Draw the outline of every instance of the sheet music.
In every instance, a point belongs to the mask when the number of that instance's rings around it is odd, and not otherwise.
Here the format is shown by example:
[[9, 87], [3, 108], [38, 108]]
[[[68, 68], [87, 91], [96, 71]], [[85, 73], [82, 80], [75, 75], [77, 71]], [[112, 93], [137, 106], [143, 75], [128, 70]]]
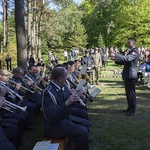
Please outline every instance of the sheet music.
[[85, 85], [86, 81], [85, 79], [81, 79], [79, 82], [79, 83], [76, 88], [76, 91], [82, 90], [80, 89]]
[[41, 142], [37, 142], [34, 147], [33, 150], [51, 150], [49, 148], [51, 141], [39, 141]]
[[59, 143], [51, 143], [51, 141], [39, 141], [41, 142], [37, 142], [34, 147], [33, 150], [58, 150], [59, 147]]
[[60, 143], [52, 143], [49, 145], [49, 149], [47, 150], [58, 150], [59, 144]]
[[80, 71], [81, 74], [86, 74], [87, 69], [86, 65], [83, 65], [83, 66]]
[[95, 96], [101, 92], [102, 91], [98, 88], [94, 88], [93, 92], [92, 90], [90, 94], [94, 99]]

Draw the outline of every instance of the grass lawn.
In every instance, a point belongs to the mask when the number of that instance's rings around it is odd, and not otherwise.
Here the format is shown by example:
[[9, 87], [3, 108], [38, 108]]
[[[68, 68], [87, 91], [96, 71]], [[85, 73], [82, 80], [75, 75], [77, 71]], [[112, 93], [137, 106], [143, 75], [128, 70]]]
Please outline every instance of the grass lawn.
[[[90, 107], [89, 114], [89, 121], [93, 124], [91, 128], [90, 135], [94, 141], [90, 145], [90, 150], [150, 150], [150, 141], [149, 143], [150, 135], [150, 90], [147, 86], [141, 85], [136, 85], [137, 99], [137, 110], [135, 115], [128, 117], [121, 111], [127, 108], [124, 86], [121, 78], [100, 78], [100, 85], [97, 86], [101, 89], [101, 93], [95, 98], [93, 102], [88, 102], [87, 105], [89, 109]], [[26, 131], [23, 135], [23, 145], [22, 150], [32, 150], [32, 149], [36, 142], [42, 140], [43, 134], [43, 129], [42, 114], [37, 114], [35, 122], [36, 130], [30, 131]]]
[[91, 129], [91, 137], [93, 137], [94, 141], [90, 146], [90, 150], [149, 150], [150, 148], [149, 138], [150, 136], [150, 101], [150, 93], [148, 88], [139, 84], [136, 88], [137, 90], [137, 110], [136, 115], [128, 117], [121, 111], [125, 109], [126, 109], [126, 99], [123, 85], [121, 79], [116, 78], [113, 79], [101, 79], [101, 83], [99, 87], [102, 91], [98, 97], [91, 103], [89, 103], [89, 109], [90, 107], [89, 116], [90, 120], [93, 124], [92, 128]]

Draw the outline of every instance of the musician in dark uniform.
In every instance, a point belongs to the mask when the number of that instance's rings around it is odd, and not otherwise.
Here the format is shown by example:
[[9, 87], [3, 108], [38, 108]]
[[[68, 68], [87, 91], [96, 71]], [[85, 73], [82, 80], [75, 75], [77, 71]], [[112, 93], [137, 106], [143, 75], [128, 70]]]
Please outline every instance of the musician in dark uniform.
[[[16, 141], [14, 137], [14, 140], [12, 137], [13, 143], [15, 143], [16, 147], [20, 146], [22, 145], [21, 136], [22, 133], [24, 129], [24, 125], [26, 120], [26, 116], [22, 114], [20, 114], [16, 112], [11, 112], [4, 109], [1, 109], [0, 111], [1, 117], [2, 115], [3, 120], [2, 120], [4, 124], [10, 123], [17, 126], [18, 130], [17, 135], [17, 139]], [[0, 69], [0, 86], [2, 82], [3, 83], [4, 83], [5, 86], [5, 82], [9, 80], [8, 79], [9, 75], [7, 70]], [[1, 96], [4, 96], [7, 98], [5, 99], [9, 101], [11, 100], [11, 96], [10, 98], [7, 88], [8, 87], [7, 84], [4, 88], [3, 86], [0, 87], [1, 89], [0, 88], [1, 93], [3, 93], [5, 94]]]
[[[38, 78], [36, 74], [37, 73], [37, 69], [36, 66], [29, 66], [28, 68], [28, 72], [25, 74], [24, 79], [28, 80], [28, 84], [30, 82], [31, 84], [27, 86], [31, 87], [31, 85], [35, 85], [38, 89], [38, 87], [41, 88], [41, 83], [40, 85], [41, 78]], [[27, 97], [30, 101], [36, 105], [36, 109], [37, 111], [40, 110], [41, 106], [41, 91], [37, 89], [36, 89], [34, 93], [29, 92], [27, 95]]]
[[[10, 142], [11, 139], [13, 139], [12, 143], [14, 141], [16, 140], [17, 134], [15, 133], [19, 132], [17, 130], [17, 126], [14, 125], [9, 123], [3, 123], [2, 119], [3, 121], [3, 119], [1, 115], [0, 113], [0, 149], [3, 150], [16, 150], [15, 146]], [[4, 105], [4, 100], [3, 102], [2, 97], [0, 97], [0, 108], [1, 110]], [[8, 139], [10, 138], [10, 140]], [[14, 143], [15, 144], [15, 142]]]
[[134, 114], [136, 110], [136, 96], [135, 87], [137, 79], [138, 79], [137, 74], [136, 68], [139, 58], [139, 53], [137, 49], [135, 48], [136, 42], [137, 41], [133, 38], [129, 38], [127, 44], [128, 48], [128, 52], [127, 53], [125, 56], [117, 53], [115, 55], [115, 61], [116, 63], [124, 65], [123, 71], [122, 73], [122, 77], [124, 81], [125, 87], [126, 95], [128, 106], [126, 110], [123, 110], [125, 111], [127, 116], [130, 116]]
[[[18, 67], [13, 70], [13, 75], [11, 79], [10, 80], [10, 85], [12, 90], [13, 90], [17, 93], [23, 97], [22, 102], [21, 101], [20, 106], [24, 107], [27, 106], [27, 109], [26, 109], [28, 113], [28, 115], [26, 121], [26, 128], [29, 129], [35, 129], [32, 126], [32, 125], [34, 118], [34, 114], [36, 109], [36, 105], [30, 101], [29, 100], [27, 97], [28, 93], [32, 90], [29, 90], [27, 87], [26, 89], [22, 88], [22, 86], [24, 87], [26, 86], [22, 79], [24, 74], [24, 70], [20, 67]], [[14, 84], [12, 83], [15, 82], [17, 84]], [[11, 81], [14, 81], [12, 82]]]
[[[83, 101], [83, 105], [78, 102], [74, 102], [70, 107], [70, 113], [73, 115], [86, 119], [88, 119], [87, 107], [85, 105], [84, 101], [85, 97], [82, 93], [82, 91], [81, 89], [79, 93], [78, 91], [78, 94], [82, 100]], [[67, 74], [71, 76], [67, 76], [67, 79], [65, 83], [64, 89], [68, 89], [72, 90], [72, 91], [74, 90], [75, 91], [77, 84], [76, 85], [75, 80], [71, 73], [71, 66], [68, 64], [74, 64], [73, 60], [72, 62], [71, 60], [70, 63], [64, 63], [63, 65], [67, 70]], [[66, 93], [67, 90], [65, 90]]]
[[94, 75], [93, 77], [94, 74], [93, 73], [94, 61], [92, 56], [90, 55], [89, 54], [89, 50], [88, 52], [86, 49], [85, 54], [82, 58], [81, 56], [81, 63], [82, 67], [84, 64], [87, 68], [87, 73], [90, 77], [92, 80], [93, 85], [94, 83]]
[[66, 95], [66, 91], [64, 93], [63, 86], [67, 78], [67, 70], [63, 67], [57, 67], [53, 69], [52, 74], [52, 79], [49, 86], [43, 91], [42, 98], [42, 108], [44, 117], [45, 131], [45, 136], [51, 137], [54, 138], [63, 138], [68, 137], [69, 139], [73, 139], [73, 140], [75, 144], [75, 149], [78, 150], [89, 150], [88, 135], [88, 128], [86, 122], [84, 122], [84, 119], [71, 115], [69, 111], [69, 108], [72, 104], [80, 99], [78, 95], [74, 93], [75, 94], [70, 95]]

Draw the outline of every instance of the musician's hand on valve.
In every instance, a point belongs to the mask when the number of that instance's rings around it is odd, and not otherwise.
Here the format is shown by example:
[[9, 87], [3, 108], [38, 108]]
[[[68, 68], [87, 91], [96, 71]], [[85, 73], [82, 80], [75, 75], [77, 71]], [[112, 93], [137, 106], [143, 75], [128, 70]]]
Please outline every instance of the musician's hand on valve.
[[74, 93], [71, 95], [70, 96], [65, 103], [67, 107], [68, 106], [72, 104], [76, 101], [79, 101], [80, 99], [80, 97], [75, 93]]
[[5, 95], [8, 91], [8, 87], [6, 86], [0, 89], [0, 96], [5, 96]]
[[41, 76], [38, 80], [39, 84], [43, 79]]
[[32, 81], [28, 81], [27, 83], [30, 87], [33, 83]]
[[4, 97], [0, 97], [0, 108], [2, 108], [5, 104], [5, 98]]
[[85, 99], [86, 98], [84, 94], [83, 96], [84, 91], [82, 91], [82, 89], [77, 93], [78, 95], [81, 99]]
[[20, 89], [22, 85], [20, 84], [22, 83], [17, 83], [15, 88], [18, 90]]

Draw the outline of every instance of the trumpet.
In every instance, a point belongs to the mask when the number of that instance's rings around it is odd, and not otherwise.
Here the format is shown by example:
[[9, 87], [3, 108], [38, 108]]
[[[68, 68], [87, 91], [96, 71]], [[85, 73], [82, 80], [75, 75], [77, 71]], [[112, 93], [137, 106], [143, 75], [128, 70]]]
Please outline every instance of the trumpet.
[[11, 98], [16, 99], [17, 96], [20, 100], [21, 103], [23, 100], [23, 96], [20, 95], [15, 92], [8, 87], [4, 82], [0, 81], [0, 86], [4, 87], [7, 86], [8, 92], [11, 96]]
[[22, 111], [20, 112], [25, 112], [27, 108], [27, 106], [23, 107], [17, 105], [6, 100], [5, 99], [4, 97], [1, 97], [1, 100], [3, 100], [5, 104], [4, 105], [2, 108], [13, 113], [15, 113], [15, 111], [20, 110]]
[[[21, 85], [21, 89], [19, 89], [21, 92], [22, 89], [26, 91], [28, 91], [32, 93], [36, 92], [34, 91], [33, 91]], [[9, 84], [12, 86], [16, 86], [18, 83], [12, 80], [9, 80]]]

